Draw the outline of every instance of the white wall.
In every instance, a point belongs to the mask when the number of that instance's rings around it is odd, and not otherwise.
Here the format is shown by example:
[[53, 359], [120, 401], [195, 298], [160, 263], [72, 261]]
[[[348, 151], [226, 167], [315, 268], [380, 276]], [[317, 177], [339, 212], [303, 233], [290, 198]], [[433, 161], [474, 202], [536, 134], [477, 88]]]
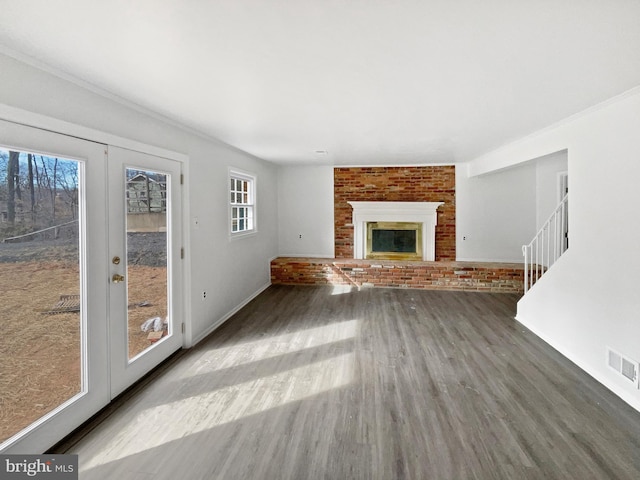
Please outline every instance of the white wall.
[[[0, 103], [93, 129], [188, 155], [187, 193], [190, 210], [189, 242], [186, 246], [187, 260], [191, 260], [187, 284], [191, 289], [187, 293], [186, 303], [190, 318], [189, 338], [199, 339], [270, 282], [269, 260], [277, 255], [277, 167], [211, 139], [196, 135], [124, 104], [94, 93], [73, 83], [4, 55], [0, 54], [0, 67], [2, 86], [0, 90]], [[227, 190], [229, 165], [257, 174], [258, 221], [259, 231], [257, 235], [230, 241], [228, 235]], [[208, 293], [206, 300], [201, 299], [203, 290]], [[197, 227], [194, 218], [199, 220]]]
[[535, 161], [536, 169], [536, 231], [540, 230], [558, 205], [560, 201], [558, 187], [558, 174], [562, 172], [567, 172], [568, 166], [567, 151], [565, 150], [540, 158]]
[[456, 166], [456, 256], [459, 261], [519, 262], [523, 260], [521, 247], [530, 241], [535, 234], [536, 218], [536, 168], [534, 164], [521, 165], [500, 171], [473, 177], [467, 175], [468, 166], [464, 164]]
[[569, 249], [564, 255], [518, 304], [517, 319], [640, 411], [640, 391], [606, 366], [605, 355], [607, 346], [635, 360], [640, 360], [640, 292], [636, 277], [640, 268], [638, 207], [640, 203], [640, 190], [637, 186], [640, 175], [640, 89], [636, 89], [567, 121], [479, 159], [473, 170], [481, 171], [557, 151], [568, 148], [569, 193]]
[[333, 166], [292, 166], [290, 167], [280, 167], [278, 171], [279, 250], [279, 256], [287, 256], [334, 257], [334, 207]]
[[564, 150], [514, 165], [503, 167], [495, 171], [486, 171], [480, 175], [470, 177], [468, 173], [474, 171], [473, 164], [458, 165], [456, 172], [457, 261], [488, 261], [521, 263], [523, 259], [521, 247], [529, 242], [558, 205], [557, 178], [558, 173], [567, 171], [567, 151]]

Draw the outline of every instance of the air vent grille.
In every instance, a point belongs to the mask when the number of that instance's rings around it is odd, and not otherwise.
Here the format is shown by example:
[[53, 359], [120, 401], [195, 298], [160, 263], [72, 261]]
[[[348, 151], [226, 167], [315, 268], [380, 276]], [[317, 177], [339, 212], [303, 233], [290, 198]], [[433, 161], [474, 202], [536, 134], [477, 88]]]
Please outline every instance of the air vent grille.
[[610, 367], [619, 372], [621, 371], [622, 367], [622, 356], [616, 352], [612, 351], [614, 350], [609, 350], [608, 353], [609, 363], [608, 363]]
[[637, 373], [638, 369], [637, 364], [629, 361], [623, 357], [622, 362], [622, 367], [621, 372], [625, 377], [634, 382], [636, 382], [637, 378]]
[[608, 348], [607, 351], [607, 360], [608, 366], [630, 381], [636, 386], [638, 386], [638, 373], [639, 367], [638, 363]]

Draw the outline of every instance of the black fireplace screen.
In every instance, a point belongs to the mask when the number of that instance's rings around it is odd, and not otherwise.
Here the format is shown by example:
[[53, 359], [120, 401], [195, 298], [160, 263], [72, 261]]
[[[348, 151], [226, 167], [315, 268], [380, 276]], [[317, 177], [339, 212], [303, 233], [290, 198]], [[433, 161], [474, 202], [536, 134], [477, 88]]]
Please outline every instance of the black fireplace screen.
[[372, 252], [414, 253], [416, 252], [416, 230], [403, 230], [381, 229], [373, 229], [371, 232], [371, 248]]

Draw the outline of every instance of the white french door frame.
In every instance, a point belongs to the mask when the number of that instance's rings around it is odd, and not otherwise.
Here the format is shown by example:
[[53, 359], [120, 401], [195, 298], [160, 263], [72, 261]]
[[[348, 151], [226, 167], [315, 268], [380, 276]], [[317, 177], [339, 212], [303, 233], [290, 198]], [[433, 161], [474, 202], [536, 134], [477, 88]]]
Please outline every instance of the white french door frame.
[[[102, 176], [102, 181], [98, 183], [106, 188], [107, 166], [105, 146], [114, 146], [162, 157], [180, 162], [183, 182], [187, 181], [189, 174], [189, 159], [186, 155], [140, 142], [0, 103], [0, 126], [5, 122], [13, 129], [25, 128], [22, 141], [8, 142], [17, 149], [47, 153], [56, 153], [69, 159], [86, 160], [86, 154], [75, 155], [70, 152], [53, 152], [49, 142], [37, 139], [40, 134], [53, 138], [67, 137], [75, 141], [86, 142], [100, 149], [101, 169], [92, 169], [92, 175]], [[91, 395], [78, 394], [86, 398], [95, 397], [83, 407], [75, 404], [76, 396], [58, 409], [74, 412], [74, 419], [64, 418], [56, 410], [22, 432], [19, 438], [11, 438], [2, 446], [1, 453], [41, 453], [53, 445], [109, 403], [111, 396], [111, 386], [109, 376], [109, 340], [93, 347], [87, 363], [90, 368], [100, 372], [97, 380], [95, 374], [88, 373], [88, 384], [95, 387]], [[190, 250], [185, 248], [182, 270], [181, 291], [175, 293], [182, 296], [181, 313], [184, 330], [182, 336], [183, 348], [192, 346], [191, 309], [188, 292], [190, 288]], [[108, 296], [109, 260], [106, 255], [99, 258], [87, 260], [95, 263], [92, 270], [104, 280], [94, 286], [95, 291], [87, 294], [96, 309], [107, 312]], [[99, 208], [103, 215], [96, 215], [92, 224], [87, 226], [92, 230], [91, 244], [108, 253], [108, 238], [105, 219], [108, 209], [106, 201], [102, 204], [91, 208]], [[182, 208], [181, 215], [182, 245], [188, 245], [190, 237], [188, 195], [182, 193]], [[108, 324], [106, 320], [95, 326], [95, 337], [100, 336], [108, 340]], [[103, 190], [101, 197], [106, 200], [107, 194]]]
[[52, 155], [79, 162], [80, 229], [80, 281], [81, 303], [80, 315], [81, 355], [81, 391], [77, 394], [3, 443], [3, 453], [39, 453], [57, 442], [108, 403], [109, 397], [107, 362], [108, 354], [107, 343], [103, 340], [107, 334], [107, 302], [105, 277], [108, 271], [102, 256], [89, 254], [89, 247], [93, 251], [106, 251], [106, 226], [103, 215], [90, 215], [93, 211], [104, 212], [106, 207], [104, 200], [106, 195], [105, 172], [106, 145], [79, 139], [56, 133], [0, 120], [0, 143], [15, 150]]

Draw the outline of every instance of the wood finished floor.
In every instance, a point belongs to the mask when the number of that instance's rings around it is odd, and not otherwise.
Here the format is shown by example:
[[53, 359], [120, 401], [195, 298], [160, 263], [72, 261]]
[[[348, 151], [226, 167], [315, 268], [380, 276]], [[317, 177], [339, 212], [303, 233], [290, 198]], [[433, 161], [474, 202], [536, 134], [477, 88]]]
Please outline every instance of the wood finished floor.
[[640, 479], [640, 415], [512, 319], [518, 296], [506, 294], [373, 289], [337, 294], [329, 287], [272, 286], [201, 344], [181, 356], [130, 395], [125, 403], [66, 451], [80, 455], [80, 479], [225, 479], [328, 479]]

